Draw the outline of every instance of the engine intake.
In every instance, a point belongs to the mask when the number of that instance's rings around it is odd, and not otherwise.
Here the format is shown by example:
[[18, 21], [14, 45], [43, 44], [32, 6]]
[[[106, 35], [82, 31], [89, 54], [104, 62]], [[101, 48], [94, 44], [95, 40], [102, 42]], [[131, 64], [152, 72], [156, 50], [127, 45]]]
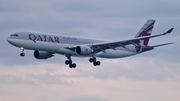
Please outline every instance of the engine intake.
[[86, 46], [77, 46], [75, 51], [77, 51], [75, 52], [79, 55], [88, 55], [92, 53], [93, 51], [90, 47]]
[[34, 57], [37, 59], [47, 59], [53, 56], [53, 54], [49, 52], [45, 51], [34, 51]]

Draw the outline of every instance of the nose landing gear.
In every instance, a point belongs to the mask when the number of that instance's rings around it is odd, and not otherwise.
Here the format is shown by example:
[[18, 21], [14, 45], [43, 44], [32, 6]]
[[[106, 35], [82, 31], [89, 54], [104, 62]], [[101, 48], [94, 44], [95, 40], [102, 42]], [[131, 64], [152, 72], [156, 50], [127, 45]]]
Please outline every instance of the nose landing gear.
[[20, 47], [20, 51], [21, 51], [20, 55], [21, 57], [25, 56], [24, 49], [23, 47]]

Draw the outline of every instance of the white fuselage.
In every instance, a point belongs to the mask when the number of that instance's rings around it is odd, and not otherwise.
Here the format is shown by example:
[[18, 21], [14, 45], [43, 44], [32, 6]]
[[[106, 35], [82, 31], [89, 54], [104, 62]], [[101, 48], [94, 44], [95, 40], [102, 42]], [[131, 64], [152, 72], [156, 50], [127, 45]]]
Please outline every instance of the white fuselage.
[[[20, 33], [12, 34], [7, 40], [8, 42], [17, 47], [23, 47], [24, 49], [42, 51], [46, 51], [63, 55], [69, 56], [86, 57], [92, 57], [89, 55], [78, 55], [74, 50], [66, 49], [69, 47], [81, 45], [92, 45], [95, 43], [108, 42], [110, 41], [107, 41], [95, 39], [86, 38], [69, 36], [61, 35], [44, 34], [27, 32], [18, 32]], [[96, 57], [109, 58], [120, 58], [138, 54], [142, 52], [136, 52], [135, 46], [133, 45], [127, 45], [123, 47], [119, 47], [112, 49], [107, 49], [103, 51], [101, 51], [95, 54]]]

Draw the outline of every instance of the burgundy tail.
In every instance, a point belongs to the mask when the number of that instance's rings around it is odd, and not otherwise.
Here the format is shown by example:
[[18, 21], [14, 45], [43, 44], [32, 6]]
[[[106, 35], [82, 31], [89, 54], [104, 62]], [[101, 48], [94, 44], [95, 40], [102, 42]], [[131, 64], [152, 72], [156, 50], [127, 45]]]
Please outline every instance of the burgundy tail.
[[[139, 37], [152, 35], [151, 34], [151, 33], [153, 29], [155, 22], [155, 20], [149, 19], [140, 30], [135, 37]], [[140, 44], [146, 46], [148, 45], [149, 39], [150, 38], [142, 40]]]

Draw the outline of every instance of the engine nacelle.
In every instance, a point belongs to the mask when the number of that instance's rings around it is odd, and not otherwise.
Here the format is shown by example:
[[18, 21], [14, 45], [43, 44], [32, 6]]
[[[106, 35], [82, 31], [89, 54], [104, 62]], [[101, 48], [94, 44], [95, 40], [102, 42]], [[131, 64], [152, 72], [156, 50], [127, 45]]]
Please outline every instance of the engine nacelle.
[[37, 59], [47, 59], [53, 56], [53, 54], [49, 52], [45, 51], [34, 51], [34, 57]]
[[75, 50], [78, 55], [88, 55], [92, 53], [93, 51], [90, 47], [86, 46], [77, 46]]

